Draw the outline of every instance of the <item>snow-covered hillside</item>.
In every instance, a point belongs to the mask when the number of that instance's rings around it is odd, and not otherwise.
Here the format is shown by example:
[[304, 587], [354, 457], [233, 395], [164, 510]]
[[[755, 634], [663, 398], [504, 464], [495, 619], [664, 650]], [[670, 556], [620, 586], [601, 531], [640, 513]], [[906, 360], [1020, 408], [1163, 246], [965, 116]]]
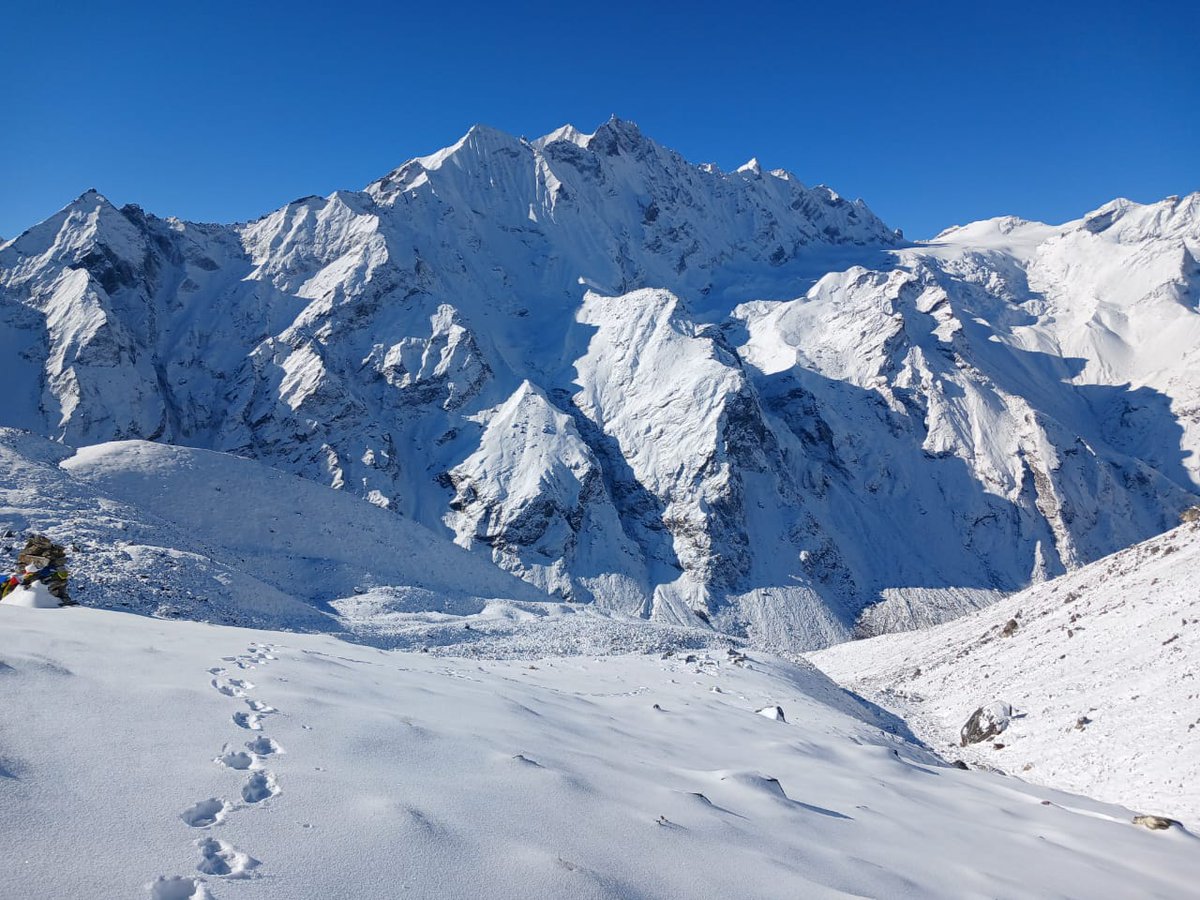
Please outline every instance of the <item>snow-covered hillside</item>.
[[547, 653], [607, 652], [613, 645], [648, 651], [737, 645], [734, 640], [705, 628], [655, 623], [590, 606], [560, 602], [406, 519], [349, 495], [232, 455], [141, 441], [114, 442], [74, 451], [58, 443], [0, 428], [0, 535], [0, 552], [14, 555], [26, 532], [46, 532], [69, 543], [72, 592], [81, 603], [161, 617], [304, 631], [327, 631], [376, 645], [467, 655], [514, 653], [534, 645]]
[[[27, 899], [148, 897], [152, 900], [367, 897], [913, 897], [1178, 897], [1192, 894], [1200, 878], [1197, 838], [1177, 827], [1155, 833], [1130, 823], [1130, 811], [983, 772], [954, 770], [887, 728], [896, 722], [840, 691], [813, 669], [757, 655], [714, 653], [472, 661], [349, 645], [330, 636], [253, 631], [84, 609], [32, 610], [0, 605], [0, 833], [5, 837], [0, 896]], [[785, 719], [756, 714], [779, 705]]]
[[165, 220], [89, 191], [59, 213], [0, 247], [0, 372], [11, 393], [0, 422], [78, 446], [137, 438], [239, 454], [362, 498], [420, 523], [556, 597], [685, 627], [712, 626], [771, 647], [815, 647], [863, 633], [938, 621], [1166, 530], [1196, 498], [1200, 395], [1193, 371], [1200, 276], [1200, 194], [1146, 206], [1120, 201], [1060, 227], [1002, 219], [949, 230], [932, 243], [908, 246], [864, 206], [753, 163], [730, 173], [689, 163], [616, 118], [587, 135], [568, 127], [531, 142], [477, 126], [451, 148], [404, 164], [366, 189], [298, 200], [254, 222], [225, 226]]
[[[1191, 523], [1055, 580], [1023, 591], [985, 610], [933, 629], [848, 643], [811, 655], [814, 662], [835, 679], [902, 716], [928, 744], [949, 757], [959, 756], [973, 765], [1000, 769], [1031, 782], [1084, 791], [1095, 797], [1182, 820], [1194, 827], [1200, 823], [1200, 598], [1195, 587], [1200, 565], [1200, 524]], [[996, 703], [1008, 704], [1014, 710], [1008, 728], [992, 739], [960, 747], [960, 731], [975, 709]]]

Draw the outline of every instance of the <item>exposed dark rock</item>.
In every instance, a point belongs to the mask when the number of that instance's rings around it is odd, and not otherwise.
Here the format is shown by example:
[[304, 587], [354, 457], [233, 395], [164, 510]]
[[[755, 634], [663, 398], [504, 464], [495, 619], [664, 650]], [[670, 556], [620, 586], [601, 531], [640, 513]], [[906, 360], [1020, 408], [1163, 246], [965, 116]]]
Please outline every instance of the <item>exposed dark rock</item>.
[[983, 742], [1003, 732], [1008, 726], [1012, 712], [1011, 705], [1001, 702], [995, 702], [986, 707], [980, 707], [974, 711], [960, 731], [961, 746]]

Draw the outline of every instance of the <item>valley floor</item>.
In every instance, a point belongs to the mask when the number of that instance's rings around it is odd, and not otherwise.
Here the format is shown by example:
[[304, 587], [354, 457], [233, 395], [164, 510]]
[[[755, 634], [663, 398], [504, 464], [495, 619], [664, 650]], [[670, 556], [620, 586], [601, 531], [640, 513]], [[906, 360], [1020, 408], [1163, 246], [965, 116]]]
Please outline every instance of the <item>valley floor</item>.
[[[1200, 878], [1200, 843], [1181, 828], [1156, 833], [1130, 824], [1131, 811], [989, 773], [952, 769], [907, 737], [903, 723], [837, 688], [815, 669], [754, 652], [711, 649], [670, 654], [469, 660], [354, 645], [330, 636], [258, 631], [86, 609], [44, 610], [0, 606], [0, 898], [175, 898], [558, 897], [1174, 897], [1194, 895]], [[785, 721], [756, 713], [779, 705]]]

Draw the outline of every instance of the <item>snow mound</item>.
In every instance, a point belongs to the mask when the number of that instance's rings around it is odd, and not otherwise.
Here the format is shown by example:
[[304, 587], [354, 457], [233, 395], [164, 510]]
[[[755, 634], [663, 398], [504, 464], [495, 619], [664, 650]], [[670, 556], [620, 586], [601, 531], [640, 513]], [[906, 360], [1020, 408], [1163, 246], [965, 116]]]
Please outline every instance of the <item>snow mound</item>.
[[0, 602], [17, 607], [46, 609], [60, 607], [59, 601], [50, 592], [48, 587], [40, 581], [36, 581], [27, 587], [22, 585], [17, 587], [5, 597]]

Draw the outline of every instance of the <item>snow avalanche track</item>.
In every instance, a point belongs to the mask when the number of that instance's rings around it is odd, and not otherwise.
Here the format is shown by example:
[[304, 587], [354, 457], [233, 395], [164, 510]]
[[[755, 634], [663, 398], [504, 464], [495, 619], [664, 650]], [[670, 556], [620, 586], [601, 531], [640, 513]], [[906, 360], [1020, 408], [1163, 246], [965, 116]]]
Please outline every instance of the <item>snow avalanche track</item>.
[[[40, 610], [0, 606], [0, 832], [6, 836], [0, 896], [30, 899], [149, 897], [153, 900], [366, 897], [1022, 897], [1183, 896], [1200, 884], [1200, 846], [1181, 828], [1155, 834], [1129, 824], [1129, 811], [992, 774], [952, 769], [904, 737], [898, 721], [843, 692], [812, 668], [739, 652], [478, 661], [358, 647], [329, 636], [255, 631], [86, 609]], [[755, 714], [778, 704], [786, 721]]]

